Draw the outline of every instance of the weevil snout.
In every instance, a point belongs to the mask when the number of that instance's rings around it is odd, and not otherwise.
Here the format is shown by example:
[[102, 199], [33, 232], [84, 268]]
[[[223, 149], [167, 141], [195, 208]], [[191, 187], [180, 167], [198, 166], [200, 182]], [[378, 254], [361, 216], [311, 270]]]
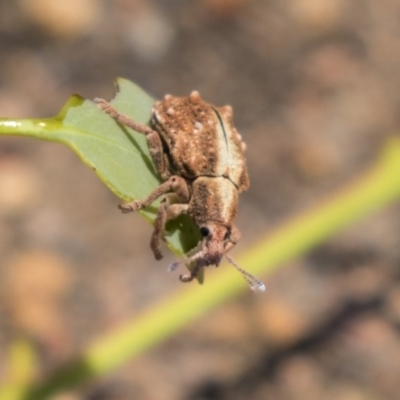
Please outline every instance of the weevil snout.
[[210, 222], [200, 227], [200, 232], [203, 238], [202, 241], [202, 250], [204, 262], [206, 266], [213, 265], [217, 266], [220, 264], [221, 260], [225, 253], [225, 247], [226, 241], [229, 236], [229, 229], [225, 226], [214, 222]]

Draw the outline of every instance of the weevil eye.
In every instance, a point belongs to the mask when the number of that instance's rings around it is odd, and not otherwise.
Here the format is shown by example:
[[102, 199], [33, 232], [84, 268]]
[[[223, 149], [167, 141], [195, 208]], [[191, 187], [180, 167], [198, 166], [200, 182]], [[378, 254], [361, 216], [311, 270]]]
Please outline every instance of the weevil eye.
[[200, 232], [203, 237], [207, 237], [210, 233], [210, 231], [208, 227], [204, 226], [200, 228]]
[[228, 239], [230, 235], [230, 231], [228, 229], [225, 233], [224, 238], [224, 240], [227, 240]]

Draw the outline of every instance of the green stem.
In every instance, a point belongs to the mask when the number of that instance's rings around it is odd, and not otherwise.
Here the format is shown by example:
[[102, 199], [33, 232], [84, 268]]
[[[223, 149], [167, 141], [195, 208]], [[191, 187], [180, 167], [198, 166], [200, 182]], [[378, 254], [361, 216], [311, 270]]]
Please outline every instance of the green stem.
[[[240, 277], [230, 268], [223, 267], [209, 279], [204, 286], [188, 285], [171, 298], [164, 300], [135, 320], [95, 341], [83, 353], [80, 358], [65, 366], [44, 382], [34, 387], [28, 387], [23, 394], [18, 394], [13, 398], [21, 400], [35, 400], [42, 399], [63, 389], [68, 388], [111, 371], [136, 355], [145, 351], [170, 336], [191, 321], [243, 290], [245, 286]], [[349, 186], [331, 197], [321, 205], [293, 219], [271, 234], [261, 240], [254, 246], [243, 254], [239, 261], [247, 269], [257, 274], [269, 273], [281, 265], [313, 248], [339, 231], [376, 210], [391, 203], [400, 197], [400, 140], [392, 139], [377, 162], [365, 175]], [[3, 398], [5, 392], [0, 390], [0, 398]]]

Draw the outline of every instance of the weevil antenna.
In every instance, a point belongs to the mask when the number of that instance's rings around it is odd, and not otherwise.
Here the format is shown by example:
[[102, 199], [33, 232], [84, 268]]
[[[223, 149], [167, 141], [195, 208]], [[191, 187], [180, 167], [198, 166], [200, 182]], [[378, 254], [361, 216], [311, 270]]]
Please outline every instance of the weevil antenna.
[[175, 262], [174, 262], [169, 265], [167, 270], [169, 271], [167, 272], [171, 272], [175, 271], [182, 262], [183, 261], [179, 260]]
[[205, 251], [201, 250], [200, 251], [185, 259], [184, 258], [184, 263], [187, 264], [189, 264], [199, 259], [200, 258], [204, 257], [204, 252]]
[[263, 291], [263, 293], [266, 289], [265, 284], [253, 275], [242, 268], [230, 257], [226, 255], [225, 256], [225, 257], [231, 265], [233, 265], [241, 274], [246, 281], [251, 290], [256, 291]]
[[204, 256], [204, 252], [205, 251], [201, 250], [188, 257], [185, 257], [184, 259], [176, 261], [168, 266], [168, 272], [171, 272], [177, 269], [177, 268], [180, 264], [184, 264], [187, 265], [195, 261]]

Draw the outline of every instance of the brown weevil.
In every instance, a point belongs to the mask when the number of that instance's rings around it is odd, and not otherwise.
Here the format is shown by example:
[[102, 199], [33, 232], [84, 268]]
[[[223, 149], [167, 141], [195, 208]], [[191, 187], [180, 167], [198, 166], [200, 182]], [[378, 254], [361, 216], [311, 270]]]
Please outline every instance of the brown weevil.
[[[240, 239], [240, 232], [233, 222], [237, 214], [239, 193], [248, 189], [249, 181], [244, 154], [245, 145], [233, 124], [233, 115], [231, 106], [217, 107], [203, 101], [197, 91], [193, 91], [188, 97], [176, 97], [169, 95], [154, 104], [149, 125], [138, 124], [127, 116], [118, 112], [112, 105], [102, 99], [95, 99], [100, 108], [115, 119], [119, 123], [145, 135], [154, 164], [163, 181], [146, 199], [119, 205], [122, 212], [132, 212], [149, 206], [158, 198], [163, 195], [151, 240], [151, 248], [157, 260], [162, 258], [160, 247], [164, 237], [165, 223], [183, 214], [189, 215], [198, 227], [202, 238], [195, 250], [186, 255], [185, 264], [196, 263], [190, 273], [180, 276], [180, 281], [189, 282], [196, 277], [201, 268], [212, 265], [218, 266], [223, 256], [239, 270], [253, 290], [265, 290], [264, 284], [252, 275], [238, 266], [227, 254]], [[176, 268], [178, 262], [170, 266], [171, 270]]]

